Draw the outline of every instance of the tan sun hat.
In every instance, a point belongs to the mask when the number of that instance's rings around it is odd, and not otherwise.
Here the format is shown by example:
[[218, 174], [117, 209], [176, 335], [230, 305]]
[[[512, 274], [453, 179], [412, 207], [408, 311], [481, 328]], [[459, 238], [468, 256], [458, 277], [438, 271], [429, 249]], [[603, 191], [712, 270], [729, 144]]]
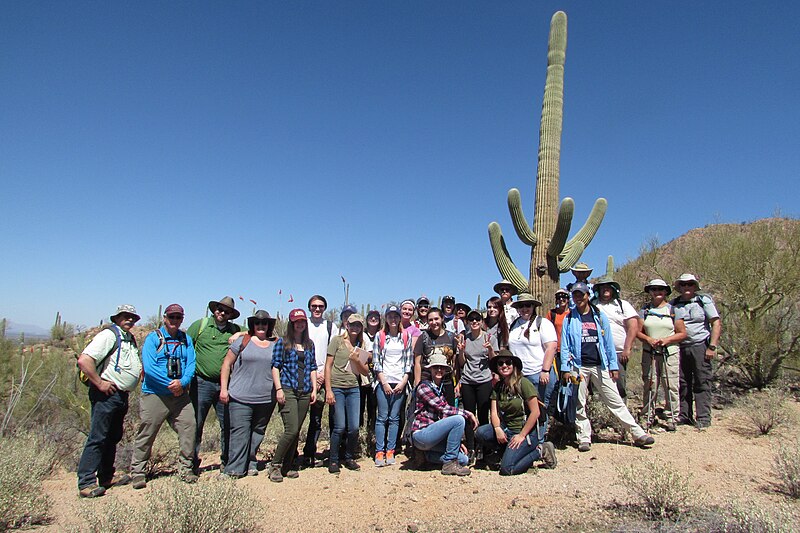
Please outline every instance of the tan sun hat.
[[644, 288], [644, 292], [649, 292], [650, 289], [654, 287], [658, 287], [666, 289], [668, 296], [672, 290], [668, 283], [661, 278], [656, 278], [651, 280], [646, 284]]
[[693, 282], [697, 287], [697, 291], [701, 290], [701, 288], [698, 280], [693, 274], [689, 273], [684, 273], [675, 280], [674, 285], [677, 290], [679, 285], [682, 282]]
[[534, 298], [531, 294], [527, 293], [520, 293], [516, 301], [511, 304], [516, 310], [520, 304], [525, 303], [532, 303], [535, 308], [542, 305], [540, 301]]

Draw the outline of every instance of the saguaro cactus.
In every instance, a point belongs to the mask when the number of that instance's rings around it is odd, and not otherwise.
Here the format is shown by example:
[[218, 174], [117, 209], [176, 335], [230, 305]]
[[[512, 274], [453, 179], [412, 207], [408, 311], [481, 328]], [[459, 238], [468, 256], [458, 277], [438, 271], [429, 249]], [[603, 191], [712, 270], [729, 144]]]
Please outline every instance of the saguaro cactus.
[[513, 262], [507, 250], [500, 226], [497, 222], [490, 223], [488, 228], [491, 247], [501, 276], [514, 284], [518, 290], [529, 292], [541, 301], [549, 301], [559, 285], [560, 273], [567, 272], [578, 260], [598, 230], [606, 211], [607, 203], [604, 198], [597, 199], [586, 222], [574, 237], [568, 240], [574, 209], [574, 201], [567, 196], [558, 207], [560, 150], [563, 112], [563, 84], [567, 29], [567, 18], [564, 12], [558, 11], [552, 16], [548, 46], [548, 63], [541, 117], [533, 226], [529, 225], [522, 210], [520, 192], [515, 188], [508, 191], [508, 205], [514, 227], [520, 240], [531, 247], [530, 275], [527, 279]]

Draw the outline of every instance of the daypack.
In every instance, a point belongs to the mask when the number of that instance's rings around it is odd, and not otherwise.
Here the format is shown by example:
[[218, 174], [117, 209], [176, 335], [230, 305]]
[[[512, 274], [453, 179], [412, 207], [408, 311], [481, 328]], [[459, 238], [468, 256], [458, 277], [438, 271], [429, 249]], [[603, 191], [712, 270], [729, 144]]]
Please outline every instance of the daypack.
[[[159, 327], [155, 332], [159, 340], [159, 342], [156, 351], [157, 353], [161, 351], [165, 347], [166, 343], [166, 339]], [[179, 330], [179, 343], [184, 345], [188, 347], [188, 341], [185, 332]], [[199, 338], [199, 332], [198, 335]]]
[[[386, 333], [384, 329], [379, 332], [379, 346], [381, 353], [383, 353], [386, 341]], [[404, 350], [408, 348], [410, 343], [410, 339], [406, 330], [402, 330], [402, 339]]]
[[[647, 317], [651, 315], [661, 317], [668, 316], [657, 313], [651, 312], [652, 307], [650, 304], [646, 304], [642, 309], [644, 311], [644, 315], [642, 318], [643, 321], [647, 319]], [[669, 315], [673, 322], [673, 324], [675, 320], [675, 316], [674, 305], [670, 304]]]
[[576, 420], [577, 400], [579, 385], [568, 380], [559, 379], [557, 385], [552, 391], [548, 408], [548, 414], [561, 423], [570, 426], [574, 425]]
[[[98, 375], [102, 374], [106, 366], [105, 364], [109, 357], [116, 351], [117, 355], [115, 365], [115, 370], [119, 372], [119, 360], [121, 352], [121, 336], [119, 328], [116, 324], [112, 324], [102, 329], [109, 329], [113, 331], [115, 336], [115, 343], [106, 355], [99, 361], [95, 364]], [[88, 387], [90, 383], [88, 376], [78, 367], [76, 362], [77, 376], [79, 381]], [[131, 337], [131, 341], [134, 347], [138, 347], [135, 338], [132, 334]], [[80, 355], [81, 354], [76, 354], [76, 360]]]

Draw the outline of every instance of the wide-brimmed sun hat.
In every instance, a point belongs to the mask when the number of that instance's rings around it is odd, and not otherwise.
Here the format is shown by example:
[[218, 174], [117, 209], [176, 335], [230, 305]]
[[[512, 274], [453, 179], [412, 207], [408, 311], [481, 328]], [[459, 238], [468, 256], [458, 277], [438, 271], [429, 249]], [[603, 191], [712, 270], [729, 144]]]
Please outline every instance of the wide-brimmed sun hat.
[[523, 364], [520, 358], [514, 355], [510, 350], [506, 349], [500, 349], [494, 357], [490, 359], [489, 364], [490, 369], [492, 373], [498, 373], [497, 366], [498, 360], [502, 358], [512, 359], [511, 360], [514, 366], [517, 370], [521, 372], [523, 367]]
[[534, 298], [531, 294], [527, 293], [521, 293], [517, 298], [517, 300], [511, 304], [517, 310], [520, 306], [522, 304], [532, 303], [535, 308], [542, 305], [540, 301]]
[[460, 303], [456, 303], [455, 308], [457, 310], [464, 310], [465, 313], [469, 313], [471, 311], [471, 307], [465, 303], [459, 302]]
[[700, 285], [698, 280], [693, 274], [689, 273], [684, 273], [676, 279], [674, 283], [674, 288], [675, 286], [676, 290], [681, 282], [692, 282], [696, 285], [698, 292], [700, 289]]
[[113, 323], [115, 318], [119, 315], [123, 313], [127, 313], [133, 315], [135, 318], [135, 322], [140, 320], [141, 318], [138, 314], [135, 307], [129, 304], [124, 304], [117, 306], [116, 310], [110, 315], [110, 319]]
[[270, 316], [268, 312], [264, 310], [258, 310], [254, 315], [247, 318], [247, 325], [250, 332], [254, 331], [254, 323], [257, 321], [268, 321], [267, 330], [267, 337], [272, 336], [277, 319]]
[[649, 292], [651, 288], [662, 288], [666, 290], [667, 295], [671, 294], [672, 289], [667, 282], [660, 278], [656, 278], [649, 281], [644, 287], [644, 292]]
[[608, 285], [612, 287], [616, 292], [616, 296], [619, 297], [621, 292], [620, 285], [609, 276], [602, 276], [594, 283], [593, 287], [595, 294], [599, 296], [600, 290], [601, 285]]
[[493, 289], [496, 294], [501, 294], [500, 291], [504, 286], [510, 288], [512, 296], [517, 294], [518, 290], [516, 286], [512, 283], [506, 279], [502, 279], [502, 280], [494, 285]]
[[230, 309], [231, 311], [231, 315], [229, 319], [233, 320], [239, 317], [240, 313], [235, 308], [235, 303], [233, 298], [229, 296], [226, 296], [218, 301], [209, 301], [208, 308], [212, 313], [216, 311], [219, 305], [221, 305]]
[[449, 370], [451, 370], [451, 366], [448, 362], [447, 357], [437, 349], [435, 348], [426, 365], [425, 366], [426, 370], [436, 366], [446, 367]]
[[583, 262], [579, 262], [574, 265], [571, 269], [572, 272], [588, 272], [590, 273], [594, 270], [585, 263]]

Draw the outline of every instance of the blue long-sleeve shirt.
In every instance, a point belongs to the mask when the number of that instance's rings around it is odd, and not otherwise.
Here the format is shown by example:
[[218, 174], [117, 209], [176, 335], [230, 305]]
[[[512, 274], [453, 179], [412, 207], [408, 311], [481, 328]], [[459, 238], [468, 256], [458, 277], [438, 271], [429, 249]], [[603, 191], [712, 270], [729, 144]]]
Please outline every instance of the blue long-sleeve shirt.
[[[581, 368], [581, 340], [583, 324], [580, 313], [573, 307], [564, 320], [562, 326], [560, 361], [559, 368], [561, 372], [569, 371], [574, 367]], [[619, 369], [610, 323], [607, 316], [602, 311], [598, 310], [592, 314], [598, 333], [598, 348], [601, 362], [600, 369], [613, 371]]]
[[167, 367], [168, 357], [180, 358], [182, 373], [180, 380], [181, 384], [184, 389], [188, 387], [195, 373], [196, 356], [192, 339], [184, 333], [179, 331], [176, 337], [171, 337], [163, 325], [160, 329], [165, 339], [164, 346], [159, 350], [159, 338], [156, 332], [152, 332], [146, 337], [142, 351], [142, 363], [144, 374], [144, 378], [142, 382], [142, 392], [147, 393], [167, 396], [171, 396], [172, 392], [167, 388], [173, 379], [168, 377]]

